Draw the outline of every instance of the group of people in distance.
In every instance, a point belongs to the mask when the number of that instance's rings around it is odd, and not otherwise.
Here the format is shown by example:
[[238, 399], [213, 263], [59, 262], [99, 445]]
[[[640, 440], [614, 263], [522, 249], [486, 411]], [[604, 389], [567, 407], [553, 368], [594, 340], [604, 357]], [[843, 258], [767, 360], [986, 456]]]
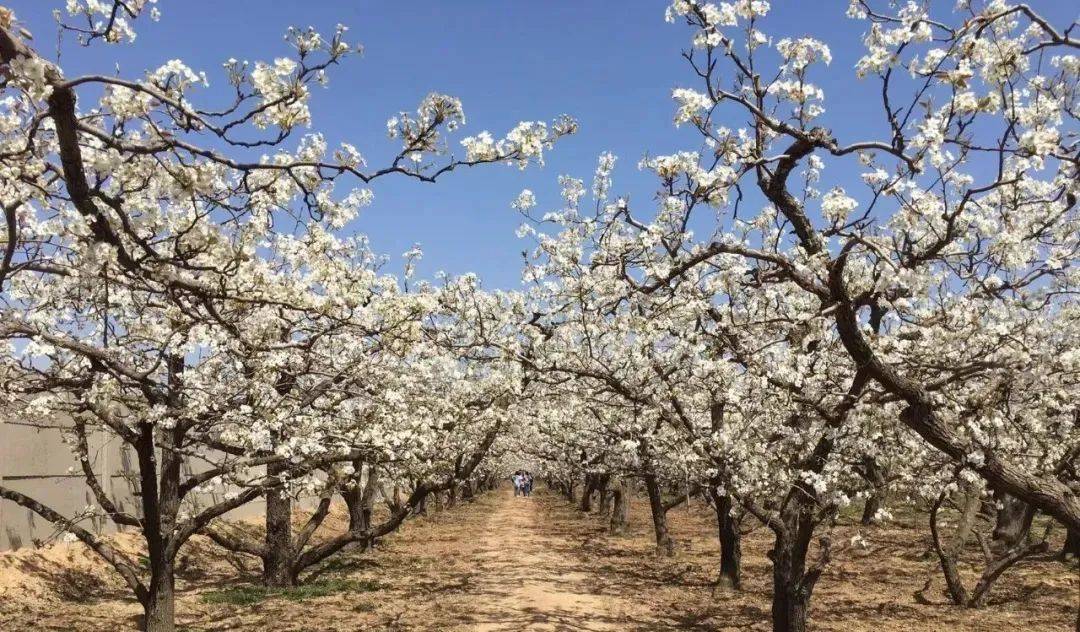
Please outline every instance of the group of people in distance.
[[511, 477], [514, 487], [514, 496], [530, 496], [533, 488], [533, 476], [530, 472], [523, 470], [516, 470]]

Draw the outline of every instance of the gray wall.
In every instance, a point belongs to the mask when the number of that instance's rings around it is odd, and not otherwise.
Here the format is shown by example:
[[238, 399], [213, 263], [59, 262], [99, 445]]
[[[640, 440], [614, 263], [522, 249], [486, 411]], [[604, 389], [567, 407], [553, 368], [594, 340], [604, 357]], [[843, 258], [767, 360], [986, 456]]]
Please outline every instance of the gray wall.
[[[29, 496], [66, 516], [78, 515], [88, 504], [97, 506], [92, 494], [86, 485], [71, 447], [63, 443], [59, 430], [34, 428], [9, 419], [0, 421], [0, 484]], [[91, 463], [106, 492], [117, 504], [130, 513], [139, 515], [140, 509], [129, 478], [137, 469], [134, 452], [126, 459], [121, 448], [122, 442], [112, 435], [100, 433], [89, 437]], [[0, 550], [33, 546], [33, 539], [45, 539], [56, 532], [54, 527], [47, 521], [15, 503], [0, 498]], [[106, 517], [96, 522], [86, 519], [79, 524], [92, 532], [109, 532], [116, 529]], [[261, 512], [262, 504], [256, 501], [234, 511], [229, 517], [252, 515]]]

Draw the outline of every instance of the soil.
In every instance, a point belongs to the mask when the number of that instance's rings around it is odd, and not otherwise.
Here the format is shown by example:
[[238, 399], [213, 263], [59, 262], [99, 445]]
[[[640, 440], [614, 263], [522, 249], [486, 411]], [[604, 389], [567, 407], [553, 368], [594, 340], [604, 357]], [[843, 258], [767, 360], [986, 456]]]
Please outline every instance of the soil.
[[[342, 589], [323, 596], [283, 595], [243, 604], [221, 602], [222, 591], [257, 582], [256, 562], [226, 553], [197, 537], [185, 551], [178, 586], [178, 624], [183, 631], [257, 630], [261, 632], [295, 631], [440, 630], [457, 631], [768, 630], [771, 581], [766, 553], [770, 541], [765, 529], [756, 529], [744, 537], [744, 588], [738, 593], [715, 587], [718, 554], [712, 513], [697, 503], [670, 512], [671, 530], [678, 544], [674, 558], [655, 555], [645, 501], [635, 500], [626, 536], [608, 536], [602, 517], [580, 513], [556, 494], [541, 490], [529, 498], [514, 497], [506, 488], [430, 516], [412, 520], [372, 552], [348, 552], [338, 557], [317, 580]], [[1074, 626], [1080, 601], [1080, 570], [1044, 556], [1013, 569], [996, 585], [987, 607], [966, 611], [946, 603], [935, 559], [927, 553], [925, 527], [900, 520], [886, 527], [841, 526], [833, 531], [833, 560], [815, 591], [810, 615], [813, 630], [865, 632], [964, 630], [1068, 630]], [[0, 554], [0, 630], [136, 630], [141, 609], [113, 573], [79, 544], [65, 544]], [[137, 538], [130, 534], [115, 536], [122, 548], [137, 554]], [[331, 531], [345, 527], [339, 510], [326, 527]], [[922, 593], [931, 603], [919, 604], [914, 596], [929, 580], [932, 586]], [[858, 531], [865, 543], [847, 544]]]

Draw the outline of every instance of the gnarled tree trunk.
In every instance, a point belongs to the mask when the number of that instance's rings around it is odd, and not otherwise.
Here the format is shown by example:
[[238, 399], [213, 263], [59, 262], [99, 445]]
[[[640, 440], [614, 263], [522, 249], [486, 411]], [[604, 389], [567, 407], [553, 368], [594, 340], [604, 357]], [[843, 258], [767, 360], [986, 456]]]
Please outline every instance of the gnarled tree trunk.
[[781, 515], [780, 526], [774, 529], [775, 537], [774, 547], [769, 556], [773, 564], [773, 581], [772, 620], [774, 632], [806, 632], [809, 605], [814, 587], [829, 560], [829, 542], [823, 539], [820, 559], [808, 571], [806, 565], [807, 555], [816, 524], [815, 515], [817, 508], [809, 490], [796, 487], [788, 497]]

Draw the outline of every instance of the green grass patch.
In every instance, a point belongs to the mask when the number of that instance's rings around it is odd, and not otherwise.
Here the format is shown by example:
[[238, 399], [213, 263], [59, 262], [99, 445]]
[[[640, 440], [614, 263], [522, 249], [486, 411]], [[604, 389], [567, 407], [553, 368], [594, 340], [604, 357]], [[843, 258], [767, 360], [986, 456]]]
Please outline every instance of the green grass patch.
[[329, 578], [290, 588], [278, 588], [255, 585], [242, 585], [202, 594], [202, 601], [206, 603], [244, 606], [256, 604], [268, 599], [280, 598], [292, 601], [302, 601], [307, 599], [323, 597], [346, 592], [372, 592], [382, 588], [378, 583], [370, 580], [357, 580]]

